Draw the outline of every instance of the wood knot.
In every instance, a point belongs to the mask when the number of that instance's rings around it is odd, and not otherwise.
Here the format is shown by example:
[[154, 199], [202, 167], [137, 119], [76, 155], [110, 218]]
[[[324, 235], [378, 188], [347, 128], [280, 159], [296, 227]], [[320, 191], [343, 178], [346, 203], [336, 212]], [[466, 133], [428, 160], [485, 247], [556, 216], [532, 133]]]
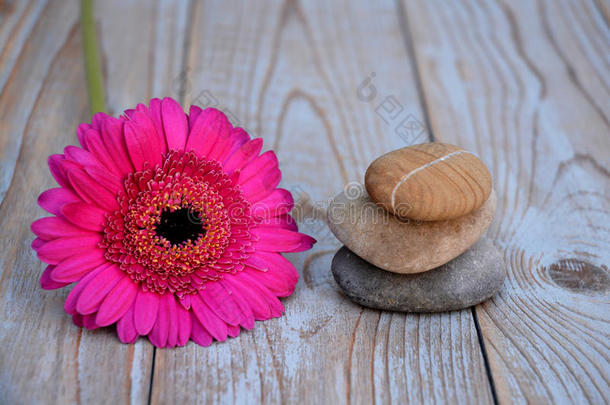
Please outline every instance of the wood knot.
[[608, 274], [608, 269], [604, 264], [600, 267], [578, 259], [571, 258], [569, 259], [562, 259], [550, 265], [548, 269], [548, 273], [553, 282], [559, 286], [575, 292], [588, 294], [593, 293], [604, 293], [610, 289], [610, 277]]

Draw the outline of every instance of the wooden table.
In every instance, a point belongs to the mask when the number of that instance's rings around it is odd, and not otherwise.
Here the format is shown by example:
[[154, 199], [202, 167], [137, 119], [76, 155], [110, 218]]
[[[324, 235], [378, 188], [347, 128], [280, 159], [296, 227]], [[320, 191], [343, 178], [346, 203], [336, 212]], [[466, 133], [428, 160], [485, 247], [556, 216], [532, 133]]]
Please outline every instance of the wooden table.
[[[154, 96], [170, 95], [186, 105], [216, 106], [278, 153], [285, 187], [296, 193], [302, 229], [320, 240], [312, 251], [288, 255], [302, 275], [294, 295], [284, 300], [286, 315], [264, 323], [234, 339], [206, 348], [191, 343], [183, 348], [156, 351], [145, 338], [132, 345], [121, 345], [111, 327], [92, 332], [75, 327], [62, 309], [67, 290], [42, 291], [38, 280], [43, 268], [31, 248], [30, 222], [44, 214], [36, 205], [37, 195], [54, 184], [46, 166], [46, 157], [76, 142], [76, 125], [89, 119], [83, 67], [78, 3], [71, 1], [10, 1], [0, 1], [0, 403], [332, 403], [610, 403], [610, 394], [610, 90], [610, 5], [606, 0], [468, 1], [406, 0], [402, 2], [303, 1], [192, 2], [182, 1], [97, 1], [96, 12], [109, 110], [114, 115]], [[351, 181], [362, 181], [366, 166], [378, 155], [407, 144], [432, 140], [457, 144], [477, 153], [490, 168], [499, 198], [498, 214], [488, 234], [502, 251], [508, 276], [499, 294], [480, 306], [450, 313], [415, 315], [364, 309], [342, 297], [329, 271], [332, 255], [340, 245], [324, 224], [326, 201]]]

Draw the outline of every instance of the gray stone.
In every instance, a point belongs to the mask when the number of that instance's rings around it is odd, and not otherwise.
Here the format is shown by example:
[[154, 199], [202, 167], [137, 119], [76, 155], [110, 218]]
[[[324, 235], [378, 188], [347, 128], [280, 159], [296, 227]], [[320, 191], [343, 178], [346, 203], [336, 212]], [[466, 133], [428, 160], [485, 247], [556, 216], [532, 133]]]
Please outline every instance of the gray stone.
[[405, 312], [436, 312], [463, 309], [487, 300], [500, 288], [505, 278], [505, 270], [501, 255], [488, 238], [482, 238], [464, 253], [442, 266], [426, 272], [415, 274], [399, 274], [386, 271], [374, 266], [356, 255], [344, 246], [334, 256], [331, 267], [334, 278], [345, 295], [358, 304], [368, 307], [385, 310]]

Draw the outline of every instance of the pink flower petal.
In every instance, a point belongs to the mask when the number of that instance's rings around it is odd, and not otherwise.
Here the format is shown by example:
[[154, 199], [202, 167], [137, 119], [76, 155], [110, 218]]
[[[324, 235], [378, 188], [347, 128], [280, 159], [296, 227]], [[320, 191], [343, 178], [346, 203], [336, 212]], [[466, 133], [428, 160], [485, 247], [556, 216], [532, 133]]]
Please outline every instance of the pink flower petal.
[[199, 296], [193, 295], [191, 298], [192, 309], [202, 326], [218, 341], [225, 341], [227, 337], [227, 324], [219, 318]]
[[228, 157], [241, 147], [245, 143], [250, 140], [250, 136], [241, 128], [233, 128], [230, 132], [229, 136], [220, 137], [207, 154], [207, 158], [221, 162], [225, 161]]
[[177, 308], [178, 306], [175, 299], [174, 295], [170, 293], [165, 293], [162, 299], [168, 308], [169, 315], [168, 330], [167, 347], [174, 347], [178, 344], [178, 340], [179, 322]]
[[159, 295], [153, 292], [147, 292], [140, 290], [136, 298], [134, 309], [134, 320], [136, 329], [140, 335], [147, 335], [152, 329], [157, 319], [159, 304]]
[[73, 315], [77, 313], [76, 307], [78, 299], [84, 289], [92, 279], [93, 279], [101, 272], [108, 268], [110, 264], [106, 263], [101, 265], [90, 272], [80, 281], [78, 282], [68, 295], [64, 304], [64, 308], [67, 313]]
[[106, 220], [106, 211], [95, 206], [86, 203], [79, 202], [75, 203], [70, 203], [63, 206], [60, 213], [70, 222], [84, 229], [100, 232], [103, 231]]
[[97, 249], [97, 244], [101, 241], [101, 237], [97, 234], [92, 236], [83, 236], [60, 238], [50, 241], [40, 247], [37, 251], [38, 256], [40, 260], [50, 264], [56, 264], [69, 257], [87, 250], [93, 249]]
[[154, 124], [149, 116], [140, 112], [135, 112], [131, 121], [126, 122], [124, 126], [125, 142], [132, 162], [134, 167], [137, 171], [143, 170], [146, 162], [149, 168], [160, 164], [166, 147], [165, 143], [157, 133]]
[[82, 199], [87, 202], [92, 203], [107, 211], [113, 212], [119, 208], [115, 194], [111, 193], [88, 175], [82, 170], [72, 170], [68, 173], [68, 177], [73, 187], [73, 188]]
[[126, 109], [121, 117], [123, 119], [126, 121], [129, 121], [133, 116], [137, 110], [135, 109]]
[[104, 256], [104, 250], [99, 248], [86, 251], [67, 258], [57, 264], [52, 276], [53, 280], [59, 282], [66, 282], [70, 283], [78, 280], [94, 269], [107, 262], [106, 258]]
[[139, 111], [131, 118], [131, 122], [137, 126], [141, 132], [142, 130], [150, 135], [147, 141], [153, 157], [152, 161], [158, 160], [161, 163], [161, 157], [168, 152], [164, 131], [161, 125], [157, 126], [157, 125], [151, 111], [145, 106], [141, 104], [141, 111], [138, 107]]
[[223, 165], [223, 169], [226, 173], [230, 173], [236, 170], [240, 170], [242, 168], [259, 154], [262, 148], [263, 142], [262, 138], [254, 138], [244, 144], [226, 159]]
[[272, 312], [270, 307], [263, 296], [256, 289], [240, 280], [240, 277], [236, 276], [230, 277], [231, 276], [226, 276], [223, 281], [231, 286], [231, 288], [235, 290], [236, 294], [239, 294], [249, 305], [256, 320], [266, 320], [272, 318]]
[[64, 148], [64, 154], [67, 159], [78, 163], [81, 167], [90, 165], [97, 166], [101, 166], [101, 163], [97, 160], [93, 154], [88, 151], [73, 145], [70, 145]]
[[274, 228], [279, 228], [294, 231], [298, 231], [298, 226], [295, 220], [288, 214], [282, 214], [277, 216], [261, 220], [259, 227]]
[[205, 347], [210, 346], [213, 340], [212, 337], [207, 330], [203, 327], [194, 314], [191, 314], [192, 326], [191, 335], [191, 339], [196, 343], [200, 345]]
[[100, 306], [96, 318], [96, 323], [101, 326], [107, 326], [119, 320], [127, 311], [132, 305], [138, 292], [138, 285], [129, 277], [124, 277], [116, 285], [103, 301]]
[[138, 130], [133, 128], [133, 124], [127, 122], [124, 127], [125, 139], [131, 161], [136, 171], [144, 170], [145, 164], [148, 160], [149, 156], [146, 143], [146, 135], [138, 134]]
[[287, 190], [281, 188], [277, 188], [268, 196], [252, 205], [252, 211], [253, 215], [259, 218], [268, 218], [283, 214], [289, 213], [292, 209], [294, 205], [294, 201], [291, 193]]
[[50, 171], [54, 178], [60, 186], [65, 187], [69, 187], [69, 183], [66, 172], [62, 169], [61, 162], [65, 159], [63, 154], [55, 154], [48, 157], [48, 164]]
[[123, 182], [121, 178], [114, 174], [106, 170], [101, 169], [93, 166], [84, 168], [85, 172], [94, 180], [114, 195], [123, 189]]
[[102, 127], [104, 122], [108, 120], [109, 119], [114, 119], [113, 117], [103, 112], [98, 112], [93, 115], [92, 119], [91, 126], [93, 129], [100, 130]]
[[149, 104], [149, 114], [152, 119], [158, 134], [164, 134], [162, 114], [162, 101], [158, 98], [152, 98]]
[[115, 163], [123, 175], [133, 172], [133, 167], [128, 153], [127, 148], [123, 134], [123, 130], [124, 122], [115, 118], [111, 118], [103, 122], [102, 127], [102, 138], [108, 152], [112, 156]]
[[225, 289], [230, 292], [231, 296], [237, 305], [242, 316], [241, 317], [239, 325], [244, 328], [248, 330], [253, 329], [255, 322], [254, 315], [252, 311], [251, 307], [247, 300], [241, 295], [240, 291], [234, 288], [230, 282], [227, 282], [227, 278], [231, 278], [234, 276], [228, 276], [222, 280], [215, 282], [222, 284]]
[[68, 203], [81, 202], [81, 199], [73, 192], [64, 188], [52, 188], [41, 193], [38, 199], [38, 205], [49, 213], [56, 215], [61, 215], [61, 207]]
[[83, 322], [83, 326], [89, 330], [93, 330], [99, 328], [100, 326], [95, 321], [95, 314], [90, 314], [86, 315], [82, 315]]
[[269, 306], [272, 313], [272, 317], [279, 317], [284, 311], [283, 306], [276, 296], [271, 293], [264, 285], [262, 285], [252, 272], [243, 271], [239, 273], [240, 282], [242, 282], [249, 285], [251, 289], [256, 289], [258, 293], [262, 296]]
[[243, 128], [235, 127], [231, 133], [231, 143], [230, 148], [226, 151], [224, 155], [220, 156], [218, 162], [223, 162], [230, 156], [240, 148], [247, 142], [250, 141], [251, 137]]
[[232, 154], [248, 141], [250, 140], [250, 136], [242, 128], [232, 128], [228, 135], [228, 136], [219, 137], [218, 141], [213, 146], [206, 156], [210, 159], [216, 160], [218, 162], [223, 162]]
[[182, 346], [186, 345], [191, 335], [192, 331], [192, 320], [190, 312], [177, 304], [176, 309], [178, 328], [177, 346]]
[[229, 291], [220, 283], [214, 282], [208, 282], [203, 289], [199, 290], [199, 295], [212, 311], [220, 318], [229, 324], [238, 325], [243, 316], [239, 307], [235, 302]]
[[302, 239], [300, 246], [293, 251], [296, 252], [305, 251], [310, 249], [314, 246], [312, 245], [318, 242], [314, 239], [314, 238], [307, 236], [306, 234], [307, 238]]
[[79, 142], [83, 148], [86, 148], [86, 143], [85, 136], [84, 136], [87, 131], [93, 127], [88, 123], [81, 123], [77, 128], [77, 137], [79, 141]]
[[36, 238], [32, 241], [31, 246], [31, 248], [36, 251], [38, 251], [41, 247], [47, 243], [47, 241], [40, 238]]
[[90, 232], [74, 225], [62, 218], [53, 216], [54, 217], [47, 217], [39, 219], [33, 222], [31, 226], [31, 231], [40, 238], [48, 241], [49, 240], [56, 239], [61, 237], [80, 236], [90, 236], [94, 235]]
[[245, 182], [240, 184], [240, 187], [246, 198], [250, 203], [255, 203], [269, 196], [281, 181], [281, 171], [276, 167], [249, 179]]
[[158, 312], [156, 321], [153, 327], [151, 332], [148, 336], [151, 343], [157, 347], [166, 347], [169, 330], [169, 310], [168, 306], [165, 301], [161, 299]]
[[[83, 168], [84, 166], [72, 160], [68, 159], [64, 159], [63, 161], [59, 162], [61, 169], [65, 174], [67, 179], [70, 170], [79, 170]], [[68, 178], [68, 185], [67, 188], [72, 191], [74, 191], [73, 190], [72, 186]], [[98, 167], [94, 165], [93, 165], [89, 165], [89, 167]]]
[[189, 110], [188, 119], [189, 133], [192, 128], [193, 128], [196, 121], [199, 116], [203, 110], [203, 109], [195, 105], [191, 105]]
[[184, 309], [189, 310], [190, 310], [191, 306], [190, 295], [185, 295], [181, 297], [179, 297], [179, 302]]
[[225, 158], [232, 145], [231, 132], [230, 130], [227, 130], [223, 136], [219, 136], [218, 139], [212, 146], [205, 156], [209, 160], [214, 160], [220, 163]]
[[251, 271], [259, 282], [277, 296], [283, 297], [291, 295], [295, 287], [298, 280], [298, 273], [292, 264], [286, 260], [287, 264], [280, 266], [274, 265], [262, 259], [256, 254], [248, 258], [246, 262], [246, 269], [252, 269], [243, 271]]
[[198, 157], [207, 157], [209, 153], [217, 142], [221, 141], [224, 137], [229, 137], [232, 130], [232, 126], [224, 114], [220, 111], [213, 108], [207, 108], [200, 113], [190, 131], [186, 146], [186, 151], [194, 150]]
[[93, 313], [99, 310], [100, 305], [106, 297], [119, 282], [125, 278], [128, 278], [123, 271], [121, 271], [117, 265], [114, 264], [106, 268], [92, 279], [89, 282], [78, 298], [76, 309], [78, 312], [84, 315]]
[[301, 233], [279, 228], [256, 227], [252, 229], [250, 232], [258, 237], [258, 241], [256, 244], [256, 249], [271, 252], [296, 252], [310, 249], [316, 241], [309, 236]]
[[287, 278], [294, 284], [298, 283], [299, 275], [293, 264], [279, 253], [271, 252], [257, 251], [256, 254], [251, 256], [247, 261], [248, 264], [254, 263], [256, 267], [264, 267], [270, 272], [278, 274], [278, 277]]
[[268, 271], [258, 273], [256, 276], [259, 281], [275, 295], [279, 297], [286, 297], [291, 295], [294, 291], [296, 285], [288, 279], [279, 277], [275, 273]]
[[41, 276], [40, 281], [41, 288], [47, 290], [51, 290], [60, 288], [70, 284], [71, 283], [59, 282], [53, 280], [52, 276], [53, 270], [54, 272], [55, 266], [53, 265], [48, 265], [45, 270]]
[[134, 310], [133, 304], [129, 309], [121, 318], [117, 323], [117, 332], [119, 339], [122, 343], [133, 343], [138, 339], [138, 334], [135, 328], [134, 323], [134, 318], [133, 314]]
[[84, 327], [83, 315], [79, 314], [74, 314], [73, 316], [72, 314], [73, 323], [77, 326], [82, 328], [83, 327]]
[[187, 118], [181, 106], [174, 100], [170, 98], [163, 98], [161, 109], [162, 117], [162, 121], [167, 143], [168, 150], [183, 150], [186, 144], [188, 133], [188, 127]]
[[240, 334], [241, 330], [239, 326], [240, 325], [232, 326], [234, 325], [229, 325], [227, 326], [228, 334], [231, 337], [236, 337]]
[[279, 170], [279, 163], [276, 154], [270, 150], [255, 158], [246, 164], [240, 171], [239, 184], [244, 184], [249, 180], [275, 170]]
[[112, 156], [108, 151], [102, 139], [101, 133], [97, 130], [91, 129], [85, 133], [85, 137], [87, 145], [87, 150], [89, 150], [92, 154], [101, 164], [106, 171], [110, 171], [116, 175], [120, 175], [121, 173], [120, 169], [117, 166]]

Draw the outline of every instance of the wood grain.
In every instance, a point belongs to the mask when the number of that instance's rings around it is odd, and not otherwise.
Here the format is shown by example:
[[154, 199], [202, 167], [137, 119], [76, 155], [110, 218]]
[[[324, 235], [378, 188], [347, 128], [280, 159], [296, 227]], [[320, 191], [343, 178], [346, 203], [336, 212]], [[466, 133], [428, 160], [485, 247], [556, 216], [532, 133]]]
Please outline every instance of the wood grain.
[[418, 69], [421, 73], [424, 96], [436, 138], [441, 141], [454, 143], [477, 152], [490, 168], [499, 197], [498, 217], [490, 231], [503, 251], [509, 274], [505, 289], [476, 309], [500, 402], [606, 403], [610, 401], [610, 278], [608, 274], [610, 235], [608, 220], [610, 209], [610, 144], [608, 120], [608, 60], [603, 55], [609, 55], [608, 26], [594, 2], [546, 1], [534, 2], [430, 2], [406, 1], [404, 9], [412, 32]]
[[139, 103], [147, 103], [150, 98], [157, 97], [173, 96], [178, 99], [182, 75], [181, 71], [184, 60], [184, 43], [188, 34], [186, 24], [188, 20], [189, 6], [188, 1], [161, 1], [153, 2], [142, 0], [123, 1], [119, 0], [96, 2], [96, 11], [100, 43], [105, 75], [108, 109], [110, 114], [121, 115], [126, 108], [132, 108]]
[[5, 3], [0, 4], [0, 92], [6, 84], [6, 83], [30, 34], [46, 4], [46, 1], [19, 1], [21, 2]]
[[[61, 45], [61, 40], [65, 38], [75, 22], [76, 13], [68, 7], [47, 7], [45, 18], [40, 17], [40, 8], [21, 1], [18, 5], [10, 3], [1, 8], [2, 24], [0, 24], [0, 97], [0, 131], [3, 135], [0, 139], [0, 203], [3, 199], [13, 176], [18, 152], [21, 146], [22, 136], [28, 118], [41, 90], [43, 78], [48, 72], [48, 67]], [[54, 22], [62, 18], [73, 23], [59, 26]], [[33, 47], [34, 40], [40, 41]]]

